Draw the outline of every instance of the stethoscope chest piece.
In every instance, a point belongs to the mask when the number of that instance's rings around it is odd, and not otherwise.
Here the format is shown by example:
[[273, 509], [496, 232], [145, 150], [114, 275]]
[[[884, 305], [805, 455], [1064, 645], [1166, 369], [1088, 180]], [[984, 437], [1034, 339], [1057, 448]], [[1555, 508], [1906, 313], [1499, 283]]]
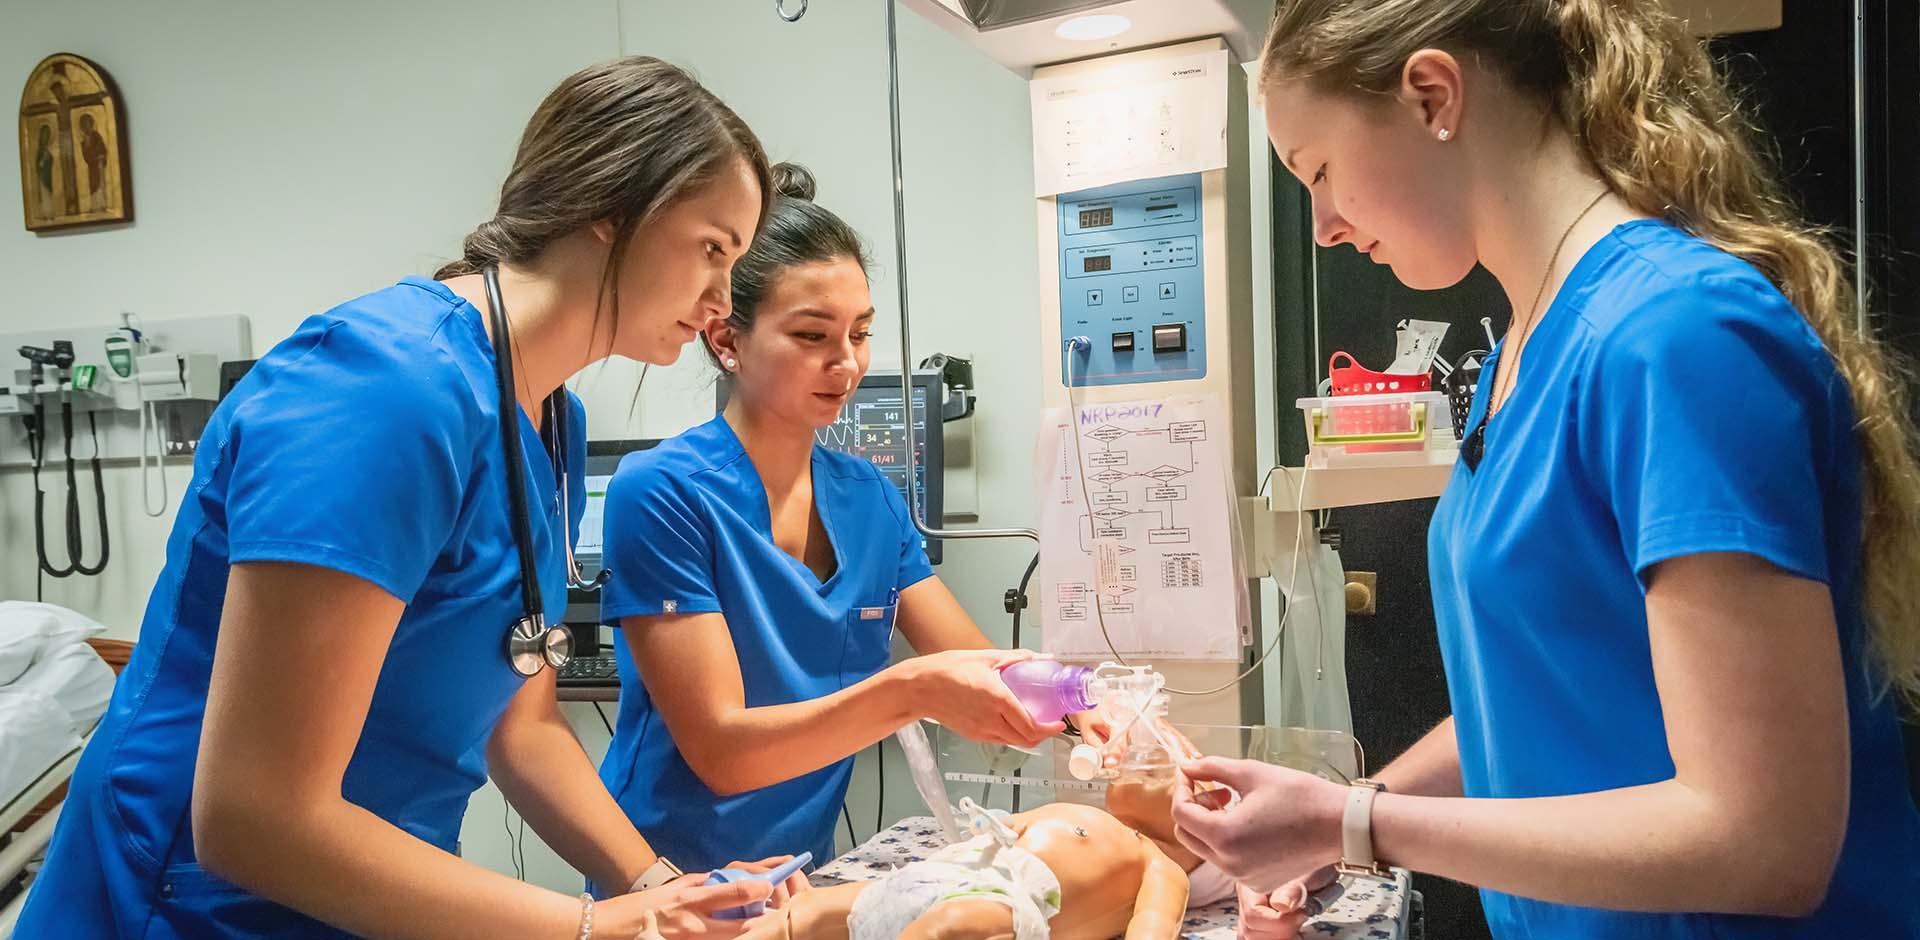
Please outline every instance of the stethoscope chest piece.
[[514, 671], [522, 677], [532, 677], [548, 666], [558, 670], [565, 666], [571, 657], [572, 632], [564, 625], [548, 626], [542, 615], [519, 618], [514, 624], [507, 638], [507, 657]]

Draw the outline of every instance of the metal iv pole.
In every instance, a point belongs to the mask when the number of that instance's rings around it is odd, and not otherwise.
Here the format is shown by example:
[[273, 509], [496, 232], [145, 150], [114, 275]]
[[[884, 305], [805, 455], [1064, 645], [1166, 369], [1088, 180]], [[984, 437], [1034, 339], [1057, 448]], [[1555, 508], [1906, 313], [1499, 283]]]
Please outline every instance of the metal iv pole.
[[1857, 303], [1857, 328], [1863, 336], [1870, 332], [1869, 302], [1868, 165], [1867, 96], [1866, 15], [1865, 0], [1854, 0], [1854, 54], [1855, 162], [1855, 268]]
[[[882, 0], [886, 8], [889, 106], [897, 278], [900, 319], [901, 375], [905, 421], [908, 514], [915, 527], [924, 537], [943, 539], [1025, 538], [1039, 542], [1039, 533], [1033, 528], [991, 528], [951, 529], [935, 528], [922, 515], [919, 498], [921, 490], [917, 452], [918, 438], [912, 417], [913, 397], [913, 360], [910, 347], [909, 289], [907, 283], [907, 258], [899, 84], [897, 24], [897, 0]], [[797, 22], [807, 11], [807, 0], [800, 0], [797, 11], [788, 11], [784, 0], [775, 0], [776, 13], [786, 22]], [[926, 404], [929, 426], [933, 428], [932, 416], [938, 413], [938, 403], [930, 399]]]
[[[890, 112], [898, 293], [900, 320], [901, 373], [906, 432], [909, 517], [924, 537], [947, 539], [978, 539], [1023, 537], [1038, 542], [1040, 534], [1033, 528], [997, 528], [949, 529], [935, 528], [920, 515], [920, 486], [917, 468], [917, 437], [912, 416], [913, 394], [913, 361], [910, 349], [910, 325], [905, 213], [896, 13], [898, 0], [882, 0], [886, 7], [889, 100]], [[927, 401], [929, 433], [937, 433], [937, 427], [931, 419], [937, 412], [937, 401]]]

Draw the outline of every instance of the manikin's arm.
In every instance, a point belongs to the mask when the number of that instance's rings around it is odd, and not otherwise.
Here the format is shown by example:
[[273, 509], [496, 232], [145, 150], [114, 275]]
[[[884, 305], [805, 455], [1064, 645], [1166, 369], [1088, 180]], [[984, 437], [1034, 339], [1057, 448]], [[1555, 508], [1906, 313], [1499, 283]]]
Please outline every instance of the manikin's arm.
[[1142, 835], [1139, 842], [1147, 860], [1132, 917], [1128, 924], [1124, 940], [1174, 940], [1186, 913], [1189, 884], [1187, 873], [1163, 852], [1153, 840]]

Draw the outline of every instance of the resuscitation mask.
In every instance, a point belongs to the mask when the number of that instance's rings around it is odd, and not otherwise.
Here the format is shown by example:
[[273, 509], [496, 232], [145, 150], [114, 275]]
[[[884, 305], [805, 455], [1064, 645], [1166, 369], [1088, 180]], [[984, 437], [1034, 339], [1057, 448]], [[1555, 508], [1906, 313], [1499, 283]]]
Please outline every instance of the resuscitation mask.
[[[1096, 710], [1112, 732], [1106, 745], [1077, 744], [1069, 756], [1069, 772], [1078, 779], [1130, 780], [1171, 783], [1177, 762], [1198, 755], [1184, 739], [1173, 733], [1168, 721], [1169, 698], [1164, 677], [1149, 666], [1126, 666], [1107, 662], [1095, 670], [1099, 700]], [[1225, 791], [1223, 806], [1237, 800], [1239, 795], [1227, 787], [1208, 783], [1200, 789]], [[1106, 756], [1117, 749], [1120, 754], [1112, 767], [1106, 766]]]
[[[1132, 773], [1156, 774], [1169, 771], [1182, 749], [1175, 746], [1161, 730], [1167, 719], [1168, 698], [1163, 676], [1148, 666], [1128, 666], [1110, 662], [1096, 668], [1090, 687], [1097, 701], [1096, 712], [1111, 731], [1109, 741], [1105, 748], [1082, 742], [1069, 753], [1068, 771], [1078, 780], [1109, 779]], [[1105, 767], [1105, 752], [1117, 747], [1122, 750], [1117, 767]]]

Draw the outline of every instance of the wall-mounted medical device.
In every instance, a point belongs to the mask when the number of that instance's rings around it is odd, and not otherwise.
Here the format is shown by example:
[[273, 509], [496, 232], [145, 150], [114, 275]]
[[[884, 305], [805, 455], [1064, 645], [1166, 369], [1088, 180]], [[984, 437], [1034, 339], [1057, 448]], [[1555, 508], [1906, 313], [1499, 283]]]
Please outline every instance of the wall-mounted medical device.
[[[219, 396], [222, 363], [252, 356], [251, 327], [245, 316], [233, 315], [145, 321], [128, 313], [118, 325], [78, 326], [0, 334], [0, 401], [0, 468], [25, 468], [35, 463], [25, 423], [39, 409], [50, 413], [41, 433], [64, 435], [59, 418], [62, 402], [77, 415], [92, 414], [105, 461], [190, 455]], [[65, 351], [65, 366], [16, 353], [27, 347]], [[61, 447], [41, 456], [41, 463], [56, 464], [65, 458]]]
[[1206, 251], [1200, 173], [1117, 184], [1058, 197], [1059, 249], [1058, 269], [1062, 336], [1087, 336], [1092, 342], [1083, 349], [1061, 349], [1061, 382], [1082, 387], [1203, 379], [1207, 373], [1207, 334], [1204, 267]]
[[[1257, 489], [1245, 81], [1226, 40], [1215, 38], [1037, 69], [1032, 75], [1038, 248], [1042, 291], [1043, 400], [1060, 424], [1042, 427], [1042, 551], [1035, 602], [1045, 650], [1077, 664], [1153, 662], [1172, 689], [1214, 693], [1176, 696], [1175, 720], [1223, 726], [1261, 721], [1259, 687], [1235, 682], [1245, 665], [1250, 607], [1235, 552], [1238, 500]], [[1171, 630], [1168, 609], [1187, 610], [1196, 628]]]
[[[101, 574], [111, 558], [111, 514], [102, 467], [107, 460], [137, 458], [142, 472], [143, 509], [150, 518], [164, 514], [169, 501], [164, 456], [191, 453], [219, 396], [221, 362], [250, 354], [250, 326], [243, 316], [156, 323], [144, 330], [135, 315], [124, 313], [119, 327], [73, 327], [0, 337], [0, 349], [13, 349], [21, 360], [15, 369], [0, 372], [0, 419], [0, 461], [0, 465], [28, 469], [34, 493], [32, 522], [36, 540], [36, 582]], [[89, 466], [90, 498], [83, 498], [84, 485], [78, 466], [83, 459]], [[94, 523], [83, 522], [90, 504]]]
[[215, 354], [197, 352], [162, 352], [138, 357], [137, 377], [139, 396], [148, 402], [191, 401], [215, 402], [219, 397], [221, 359]]

